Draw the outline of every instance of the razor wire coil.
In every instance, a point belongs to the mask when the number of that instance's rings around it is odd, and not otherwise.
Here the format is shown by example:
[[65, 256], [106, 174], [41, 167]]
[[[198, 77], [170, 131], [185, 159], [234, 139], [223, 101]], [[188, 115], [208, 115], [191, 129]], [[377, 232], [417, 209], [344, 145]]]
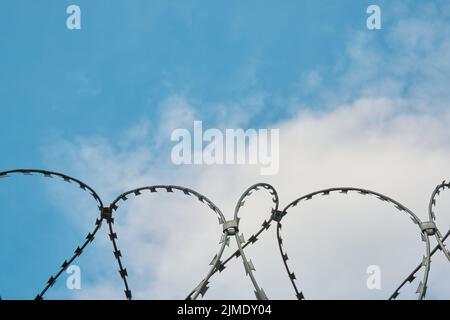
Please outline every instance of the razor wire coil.
[[[156, 185], [142, 187], [125, 192], [118, 196], [109, 206], [105, 206], [97, 192], [88, 185], [81, 181], [65, 174], [51, 171], [34, 169], [17, 169], [0, 172], [0, 179], [13, 177], [21, 174], [27, 176], [41, 176], [47, 178], [57, 178], [61, 181], [76, 185], [96, 202], [99, 214], [95, 221], [93, 229], [87, 235], [84, 242], [77, 246], [72, 255], [62, 263], [57, 272], [50, 276], [44, 287], [36, 296], [35, 300], [41, 300], [50, 288], [54, 285], [61, 275], [84, 251], [94, 240], [104, 221], [108, 224], [108, 236], [113, 248], [113, 252], [124, 288], [125, 299], [132, 300], [132, 294], [128, 281], [128, 272], [124, 264], [122, 253], [118, 245], [118, 235], [114, 228], [115, 215], [119, 213], [121, 204], [131, 197], [140, 197], [158, 194], [162, 192], [173, 195], [182, 195], [193, 198], [200, 202], [216, 215], [218, 222], [224, 228], [219, 243], [219, 249], [211, 261], [209, 270], [201, 281], [189, 294], [185, 299], [192, 300], [205, 295], [209, 287], [211, 277], [223, 271], [228, 263], [234, 258], [242, 260], [244, 269], [254, 288], [254, 294], [259, 301], [268, 299], [264, 289], [259, 285], [254, 272], [256, 269], [254, 263], [246, 256], [245, 249], [258, 241], [260, 236], [270, 229], [272, 225], [276, 223], [276, 238], [282, 261], [296, 297], [299, 301], [305, 299], [305, 293], [299, 289], [298, 279], [288, 262], [289, 256], [283, 242], [282, 231], [282, 221], [289, 211], [304, 202], [320, 196], [327, 196], [333, 193], [338, 193], [343, 195], [356, 194], [373, 197], [392, 206], [400, 212], [409, 216], [414, 224], [418, 226], [421, 239], [425, 244], [425, 251], [422, 260], [400, 284], [389, 298], [391, 300], [396, 299], [405, 285], [414, 281], [418, 272], [423, 269], [423, 276], [416, 291], [419, 300], [425, 299], [432, 256], [438, 251], [442, 251], [446, 258], [450, 261], [450, 253], [444, 243], [450, 235], [450, 229], [443, 235], [437, 227], [435, 209], [439, 195], [445, 190], [450, 188], [450, 182], [443, 181], [433, 190], [428, 207], [429, 221], [423, 221], [413, 212], [399, 202], [383, 194], [362, 188], [346, 187], [338, 187], [325, 189], [306, 194], [289, 203], [284, 209], [279, 210], [279, 197], [275, 188], [268, 183], [258, 183], [248, 188], [241, 196], [237, 202], [232, 220], [227, 220], [221, 210], [206, 196], [190, 188], [173, 185]], [[258, 230], [246, 240], [243, 233], [239, 229], [240, 218], [239, 213], [246, 201], [255, 193], [260, 191], [266, 191], [271, 196], [272, 204], [269, 217], [265, 218]], [[232, 254], [222, 261], [225, 249], [230, 243], [231, 236], [235, 238], [237, 249]], [[435, 236], [437, 244], [432, 250], [429, 237]]]

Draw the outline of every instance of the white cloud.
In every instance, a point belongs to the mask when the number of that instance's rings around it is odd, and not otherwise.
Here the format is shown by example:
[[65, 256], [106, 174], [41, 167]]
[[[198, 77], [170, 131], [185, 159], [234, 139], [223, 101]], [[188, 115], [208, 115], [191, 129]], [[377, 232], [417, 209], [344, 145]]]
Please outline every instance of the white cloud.
[[[428, 197], [433, 187], [448, 176], [448, 161], [450, 157], [448, 113], [438, 117], [405, 112], [401, 102], [385, 99], [365, 99], [322, 114], [303, 112], [295, 119], [280, 123], [281, 139], [281, 165], [279, 175], [267, 178], [278, 190], [283, 205], [301, 195], [317, 189], [339, 185], [364, 187], [390, 195], [409, 207], [425, 220]], [[286, 244], [298, 277], [306, 290], [305, 295], [313, 298], [386, 297], [394, 284], [420, 260], [423, 249], [415, 225], [407, 218], [388, 206], [379, 205], [376, 201], [355, 196], [351, 202], [333, 195], [329, 200], [318, 201], [305, 207], [306, 215], [299, 209], [286, 217]], [[159, 198], [134, 200], [118, 211], [116, 219], [119, 242], [136, 296], [142, 298], [183, 298], [207, 270], [207, 266], [217, 248], [220, 231], [216, 219], [198, 203], [181, 194], [177, 196], [158, 195]], [[130, 150], [116, 153], [103, 142], [72, 147], [74, 151], [65, 161], [73, 171], [83, 176], [111, 199], [112, 194], [139, 186], [163, 183], [181, 184], [202, 192], [215, 201], [230, 219], [238, 195], [247, 187], [261, 180], [257, 169], [236, 166], [184, 167], [162, 172], [138, 152]], [[270, 297], [292, 297], [278, 254], [272, 229], [257, 246], [249, 251], [258, 271], [255, 275]], [[221, 276], [213, 279], [210, 297], [239, 298], [252, 298], [252, 290], [240, 264], [233, 263]], [[269, 214], [270, 200], [258, 195], [258, 201], [250, 201], [248, 206], [254, 210], [243, 212], [243, 226], [247, 238]], [[379, 264], [386, 275], [383, 293], [370, 292], [364, 287], [366, 278], [365, 269], [370, 264]], [[449, 294], [448, 288], [442, 283], [433, 283], [430, 293]], [[450, 270], [443, 265], [436, 269]], [[236, 290], [242, 283], [245, 290]]]
[[[371, 47], [370, 36], [360, 34], [349, 44], [347, 70], [340, 77], [339, 86], [328, 95], [329, 104], [320, 111], [304, 110], [294, 118], [272, 125], [280, 129], [280, 170], [278, 176], [262, 177], [278, 189], [282, 206], [299, 196], [318, 189], [335, 186], [351, 186], [368, 188], [388, 195], [401, 202], [426, 220], [428, 200], [434, 186], [450, 176], [448, 161], [450, 157], [450, 119], [448, 87], [449, 83], [450, 30], [442, 15], [429, 9], [424, 18], [413, 15], [394, 24], [392, 31], [385, 27], [388, 51]], [[392, 208], [372, 199], [356, 195], [350, 198], [334, 195], [322, 200], [314, 200], [292, 211], [285, 219], [283, 233], [292, 265], [307, 298], [387, 298], [396, 284], [419, 262], [424, 251], [417, 228], [408, 218]], [[218, 243], [220, 229], [215, 218], [201, 204], [182, 195], [161, 195], [131, 201], [117, 213], [116, 222], [120, 245], [136, 298], [184, 298], [205, 273]], [[156, 184], [178, 184], [190, 187], [208, 196], [231, 218], [235, 203], [243, 190], [262, 179], [256, 167], [228, 166], [176, 167], [169, 164], [170, 154], [165, 157], [154, 153], [164, 151], [163, 143], [170, 141], [169, 129], [183, 124], [189, 128], [196, 115], [195, 108], [177, 95], [165, 101], [158, 138], [159, 149], [149, 150], [136, 144], [119, 147], [104, 139], [86, 139], [57, 146], [48, 162], [85, 179], [110, 201], [113, 195], [134, 187]], [[257, 279], [270, 298], [294, 298], [279, 255], [273, 227], [248, 253], [255, 263]], [[252, 288], [239, 261], [232, 261], [222, 275], [213, 278], [208, 298], [253, 298]], [[270, 198], [258, 195], [248, 202], [242, 215], [242, 227], [247, 238], [269, 214]], [[433, 259], [428, 296], [448, 299], [450, 290], [447, 279], [450, 269], [450, 264], [441, 257]], [[365, 286], [367, 265], [381, 265], [382, 277], [382, 291], [369, 291]], [[445, 213], [450, 207], [450, 195], [443, 194], [437, 212], [440, 227], [444, 233], [450, 222]], [[106, 289], [94, 282], [91, 288], [85, 288], [84, 297], [96, 297]], [[135, 136], [145, 146], [155, 130]], [[404, 297], [413, 297], [418, 282], [403, 293]], [[264, 100], [255, 98], [249, 101], [260, 107]], [[321, 75], [314, 73], [314, 79], [321, 79]], [[240, 106], [243, 99], [237, 99], [236, 106]], [[314, 81], [314, 85], [321, 86], [321, 81]]]

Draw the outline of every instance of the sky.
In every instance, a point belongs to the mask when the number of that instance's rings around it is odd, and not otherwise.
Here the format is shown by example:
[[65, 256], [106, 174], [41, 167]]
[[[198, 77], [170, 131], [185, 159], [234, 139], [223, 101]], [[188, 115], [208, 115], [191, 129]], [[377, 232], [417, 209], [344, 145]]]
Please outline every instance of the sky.
[[[124, 191], [142, 186], [158, 184], [180, 184], [205, 194], [231, 219], [237, 199], [246, 188], [258, 182], [269, 182], [279, 191], [281, 208], [302, 194], [333, 186], [365, 187], [394, 197], [426, 221], [428, 200], [435, 186], [450, 177], [448, 162], [450, 154], [450, 61], [450, 4], [446, 1], [264, 1], [128, 1], [42, 1], [7, 0], [0, 5], [0, 170], [35, 168], [64, 172], [92, 186], [107, 204]], [[424, 250], [416, 225], [390, 207], [360, 196], [334, 197], [315, 201], [286, 215], [283, 231], [291, 263], [307, 299], [358, 298], [377, 299], [388, 298], [397, 284], [421, 261]], [[90, 197], [72, 185], [43, 178], [17, 177], [0, 180], [0, 270], [0, 296], [4, 299], [32, 299], [92, 228], [99, 212]], [[161, 195], [129, 201], [117, 214], [116, 223], [119, 242], [135, 299], [184, 298], [203, 277], [218, 246], [221, 229], [209, 211], [188, 198]], [[258, 167], [245, 165], [177, 166], [171, 162], [171, 132], [178, 128], [192, 129], [194, 120], [202, 120], [205, 128], [275, 128], [280, 130], [280, 169], [276, 175], [262, 177]], [[48, 293], [48, 299], [124, 299], [123, 290], [104, 225], [93, 243], [75, 263], [81, 268], [82, 289], [70, 291], [66, 286], [66, 273]], [[261, 241], [247, 251], [256, 266], [256, 277], [270, 299], [295, 298], [279, 256], [274, 224]], [[240, 262], [234, 260], [222, 275], [214, 277], [206, 298], [254, 298], [253, 291]], [[270, 214], [270, 198], [262, 192], [249, 201], [242, 214], [242, 229], [248, 238]], [[450, 286], [447, 282], [450, 266], [439, 253], [432, 264], [427, 298], [448, 299]], [[450, 194], [442, 193], [437, 209], [438, 227], [445, 233], [449, 224]], [[379, 265], [382, 272], [382, 290], [367, 290], [368, 265]], [[81, 8], [81, 30], [68, 30], [66, 8], [73, 3]], [[372, 4], [380, 6], [382, 29], [367, 30], [367, 7]], [[418, 284], [413, 282], [399, 298], [417, 298], [414, 292]]]

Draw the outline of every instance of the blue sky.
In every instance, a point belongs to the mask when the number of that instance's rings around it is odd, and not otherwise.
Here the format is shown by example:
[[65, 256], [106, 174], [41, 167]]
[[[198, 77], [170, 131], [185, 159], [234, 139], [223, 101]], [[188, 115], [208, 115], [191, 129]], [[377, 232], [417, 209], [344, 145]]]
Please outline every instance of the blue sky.
[[[88, 183], [93, 182], [107, 198], [133, 184], [128, 179], [143, 184], [153, 165], [165, 173], [178, 171], [167, 162], [171, 142], [166, 132], [178, 124], [170, 119], [180, 117], [178, 104], [210, 126], [224, 127], [234, 124], [259, 128], [282, 126], [288, 133], [294, 126], [288, 122], [304, 111], [331, 116], [344, 104], [352, 105], [359, 99], [390, 99], [400, 106], [391, 112], [369, 115], [356, 125], [349, 124], [349, 151], [360, 146], [353, 129], [373, 130], [373, 137], [404, 137], [412, 127], [431, 123], [442, 139], [423, 133], [418, 140], [396, 140], [400, 146], [434, 146], [433, 155], [447, 156], [448, 144], [444, 111], [448, 110], [448, 64], [444, 62], [450, 41], [448, 20], [450, 11], [446, 1], [375, 1], [382, 8], [382, 30], [370, 31], [366, 29], [366, 7], [373, 2], [351, 0], [293, 1], [170, 1], [59, 1], [43, 0], [39, 1], [7, 0], [0, 5], [0, 104], [2, 119], [0, 127], [0, 170], [19, 168], [47, 168], [77, 176]], [[0, 279], [0, 293], [3, 297], [32, 298], [48, 277], [73, 249], [74, 239], [80, 239], [89, 231], [96, 216], [95, 205], [65, 186], [56, 190], [42, 179], [30, 182], [22, 178], [2, 185], [2, 239], [0, 265], [11, 275]], [[114, 263], [110, 253], [99, 249], [83, 260], [88, 279], [101, 278], [105, 283], [114, 276], [107, 263]], [[79, 4], [82, 14], [82, 30], [66, 29], [66, 7], [71, 4]], [[383, 184], [355, 173], [362, 180], [348, 180], [390, 189], [390, 183]], [[93, 209], [85, 221], [74, 223], [73, 215], [86, 208]], [[175, 174], [164, 176], [163, 181], [174, 177], [194, 186], [197, 182], [188, 172], [184, 180]], [[448, 169], [435, 165], [437, 183], [448, 176]], [[65, 199], [74, 194], [81, 199], [72, 208]], [[417, 153], [417, 166], [431, 167], [422, 157], [422, 153]], [[43, 246], [51, 247], [47, 260], [38, 255]], [[119, 166], [121, 162], [136, 166], [131, 173]], [[393, 153], [382, 158], [389, 164], [397, 159]], [[94, 271], [100, 259], [104, 268], [101, 274]], [[18, 189], [25, 190], [28, 201], [18, 196]], [[302, 123], [307, 126], [321, 127], [322, 122]], [[119, 169], [119, 174], [108, 176], [109, 168]], [[330, 171], [350, 169], [336, 165]], [[404, 174], [414, 173], [416, 167], [412, 166]], [[335, 176], [334, 183], [347, 183]], [[398, 121], [404, 132], [397, 133]], [[324, 122], [324, 131], [333, 126]], [[248, 185], [239, 185], [243, 191]]]
[[[253, 120], [266, 122], [286, 116], [284, 107], [275, 101], [297, 89], [293, 85], [308, 71], [319, 68], [336, 72], [333, 67], [344, 51], [347, 39], [364, 28], [366, 3], [355, 1], [326, 1], [322, 2], [308, 1], [300, 5], [298, 1], [268, 2], [263, 6], [256, 2], [222, 2], [207, 3], [200, 1], [140, 1], [112, 3], [108, 1], [78, 1], [82, 11], [82, 31], [70, 31], [65, 28], [65, 9], [71, 2], [38, 1], [7, 1], [2, 4], [0, 24], [2, 32], [2, 71], [0, 81], [4, 117], [10, 119], [1, 127], [2, 133], [1, 149], [10, 150], [2, 158], [3, 166], [42, 165], [39, 147], [47, 145], [56, 138], [70, 139], [79, 135], [100, 135], [117, 138], [116, 134], [143, 118], [154, 119], [158, 113], [161, 100], [172, 94], [184, 94], [194, 101], [199, 100], [206, 104], [228, 103], [238, 97], [269, 92], [267, 106], [271, 119], [263, 113]], [[333, 82], [332, 74], [325, 80]]]

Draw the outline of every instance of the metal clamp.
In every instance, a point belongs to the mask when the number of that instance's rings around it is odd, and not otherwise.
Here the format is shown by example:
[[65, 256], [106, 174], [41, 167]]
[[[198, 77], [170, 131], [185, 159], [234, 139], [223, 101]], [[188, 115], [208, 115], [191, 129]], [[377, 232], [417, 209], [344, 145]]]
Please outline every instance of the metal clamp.
[[275, 222], [280, 222], [282, 219], [284, 215], [284, 212], [279, 210], [274, 210], [272, 213], [272, 220], [277, 221]]
[[424, 231], [428, 234], [427, 235], [431, 236], [435, 234], [437, 229], [436, 225], [434, 222], [430, 221], [425, 221], [427, 222], [422, 222], [420, 225], [420, 227], [423, 233]]
[[112, 211], [111, 207], [103, 207], [100, 209], [101, 213], [101, 218], [103, 219], [107, 219], [105, 220], [110, 221], [112, 217]]
[[236, 235], [239, 231], [238, 222], [235, 220], [228, 220], [230, 221], [226, 221], [223, 225], [223, 230], [224, 234], [225, 232], [229, 235]]

